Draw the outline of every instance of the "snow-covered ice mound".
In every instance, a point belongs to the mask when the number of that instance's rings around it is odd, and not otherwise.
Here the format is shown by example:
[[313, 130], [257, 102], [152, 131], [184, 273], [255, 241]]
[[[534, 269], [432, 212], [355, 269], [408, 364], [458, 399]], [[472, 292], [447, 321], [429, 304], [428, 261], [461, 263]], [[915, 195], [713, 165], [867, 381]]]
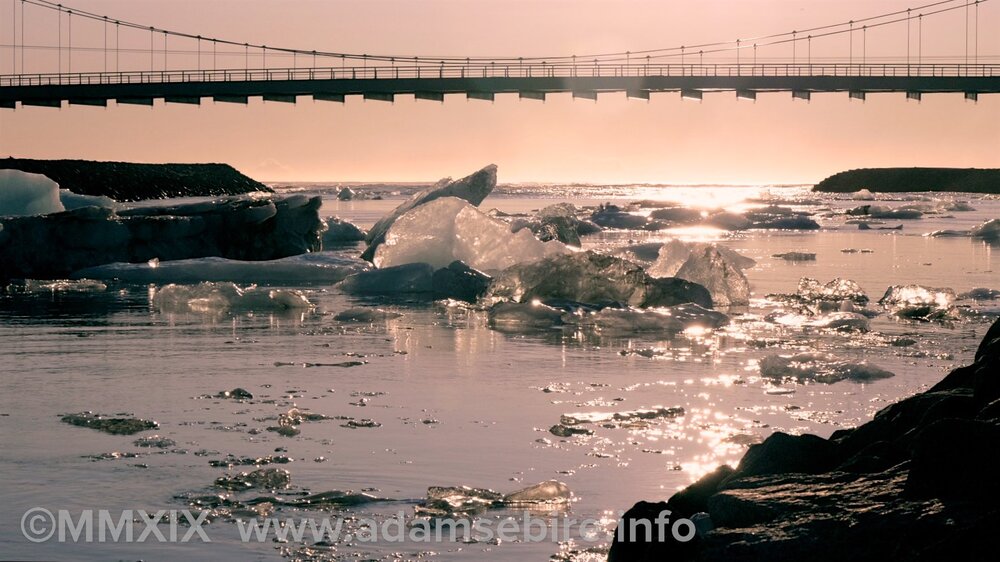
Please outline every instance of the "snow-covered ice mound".
[[275, 260], [257, 261], [244, 261], [215, 257], [168, 261], [151, 260], [145, 263], [115, 263], [83, 269], [76, 272], [70, 277], [108, 280], [113, 279], [133, 283], [188, 283], [206, 281], [226, 281], [240, 283], [271, 284], [289, 284], [336, 283], [353, 274], [370, 269], [369, 263], [354, 256], [338, 252], [315, 252]]
[[163, 312], [222, 312], [231, 310], [238, 311], [274, 311], [304, 309], [310, 309], [312, 305], [301, 291], [259, 288], [255, 286], [241, 288], [231, 283], [206, 283], [194, 285], [167, 285], [155, 291], [152, 300], [154, 307]]
[[714, 305], [720, 306], [740, 306], [749, 304], [750, 289], [749, 282], [741, 270], [754, 266], [755, 261], [723, 246], [703, 243], [689, 243], [678, 240], [671, 240], [660, 248], [658, 259], [648, 270], [649, 274], [655, 277], [676, 277], [703, 285], [710, 291]]
[[489, 216], [464, 200], [452, 197], [443, 197], [417, 207], [400, 216], [388, 230], [384, 241], [375, 252], [373, 263], [381, 268], [411, 263], [426, 263], [435, 268], [442, 268], [457, 260], [461, 261], [476, 269], [486, 271], [498, 271], [519, 263], [529, 263], [551, 256], [569, 252], [565, 245], [557, 241], [541, 242], [526, 228], [512, 234], [507, 223]]
[[812, 380], [816, 382], [829, 384], [845, 380], [864, 382], [892, 377], [894, 374], [867, 362], [848, 362], [829, 354], [818, 352], [806, 352], [793, 355], [769, 355], [762, 358], [759, 363], [761, 377], [776, 379], [794, 379], [800, 381]]
[[60, 192], [58, 184], [44, 175], [24, 172], [19, 170], [5, 169], [0, 169], [0, 216], [21, 216], [42, 215], [64, 211], [65, 208], [60, 200]]

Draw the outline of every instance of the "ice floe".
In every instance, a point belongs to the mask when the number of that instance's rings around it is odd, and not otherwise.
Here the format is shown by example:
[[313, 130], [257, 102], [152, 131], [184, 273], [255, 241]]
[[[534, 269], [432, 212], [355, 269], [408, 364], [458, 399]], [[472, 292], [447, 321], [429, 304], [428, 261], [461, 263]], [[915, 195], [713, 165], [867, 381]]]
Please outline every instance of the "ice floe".
[[890, 286], [879, 301], [890, 313], [903, 318], [926, 319], [934, 319], [947, 317], [951, 315], [956, 296], [953, 290], [948, 288], [930, 288], [915, 284]]
[[309, 309], [312, 305], [301, 291], [293, 290], [269, 289], [252, 286], [241, 288], [231, 283], [216, 283], [206, 282], [195, 285], [167, 285], [155, 291], [152, 300], [154, 307], [164, 312], [216, 312], [232, 310], [245, 311], [265, 311]]
[[777, 379], [794, 379], [800, 381], [812, 381], [829, 384], [845, 380], [864, 382], [892, 377], [894, 374], [881, 368], [866, 362], [848, 362], [829, 354], [818, 352], [805, 352], [792, 355], [769, 355], [762, 358], [759, 362], [760, 373], [762, 377]]
[[713, 303], [718, 306], [741, 306], [749, 303], [750, 289], [749, 282], [742, 270], [755, 265], [755, 261], [727, 248], [716, 244], [688, 243], [678, 240], [672, 240], [661, 247], [657, 261], [648, 270], [649, 274], [656, 277], [675, 277], [697, 283], [707, 288], [712, 296]]

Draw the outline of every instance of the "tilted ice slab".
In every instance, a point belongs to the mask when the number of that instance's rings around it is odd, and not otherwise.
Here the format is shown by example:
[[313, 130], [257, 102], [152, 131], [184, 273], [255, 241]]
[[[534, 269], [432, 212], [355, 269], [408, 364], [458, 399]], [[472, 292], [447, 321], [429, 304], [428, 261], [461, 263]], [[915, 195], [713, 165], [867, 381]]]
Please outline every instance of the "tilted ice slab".
[[675, 277], [704, 285], [709, 291], [716, 306], [741, 306], [749, 303], [750, 289], [749, 282], [741, 270], [755, 265], [755, 261], [723, 246], [703, 243], [688, 243], [678, 240], [672, 240], [661, 247], [657, 261], [646, 271], [654, 277]]
[[231, 283], [202, 283], [197, 285], [167, 285], [155, 291], [152, 300], [153, 306], [163, 312], [219, 312], [231, 310], [246, 311], [279, 311], [311, 308], [311, 303], [300, 291], [259, 288], [255, 286], [241, 288]]
[[905, 285], [890, 286], [878, 303], [888, 309], [893, 315], [906, 318], [940, 318], [950, 315], [956, 298], [954, 291], [949, 288], [931, 288], [913, 284]]
[[442, 268], [457, 260], [481, 271], [498, 271], [519, 263], [532, 263], [546, 257], [569, 252], [565, 245], [557, 241], [541, 242], [526, 228], [512, 234], [507, 223], [489, 216], [464, 200], [453, 197], [443, 197], [422, 205], [400, 216], [387, 232], [383, 243], [375, 252], [373, 263], [381, 268], [413, 263], [426, 263], [435, 268]]
[[318, 214], [321, 198], [296, 195], [287, 197], [232, 197], [186, 205], [154, 206], [115, 210], [91, 206], [40, 216], [0, 218], [0, 278], [63, 278], [80, 269], [117, 262], [142, 263], [152, 259], [177, 260], [215, 256], [238, 260], [271, 260], [319, 250], [322, 224]]
[[497, 166], [492, 164], [460, 180], [448, 182], [442, 182], [415, 195], [378, 221], [368, 232], [366, 239], [369, 245], [361, 257], [369, 261], [374, 259], [376, 250], [381, 244], [390, 228], [399, 217], [418, 207], [443, 197], [455, 197], [466, 201], [477, 207], [495, 187], [497, 178]]
[[83, 269], [73, 273], [70, 277], [106, 280], [114, 279], [131, 283], [189, 283], [205, 281], [223, 281], [277, 285], [288, 284], [336, 283], [353, 274], [370, 269], [370, 263], [353, 256], [338, 252], [315, 252], [268, 261], [243, 261], [214, 257], [167, 261], [152, 260], [143, 264], [115, 263]]
[[806, 352], [793, 355], [769, 355], [762, 358], [759, 363], [760, 372], [762, 377], [777, 379], [811, 380], [822, 383], [833, 383], [845, 380], [863, 382], [892, 377], [893, 373], [866, 362], [851, 362], [842, 360], [829, 354], [817, 352]]
[[0, 216], [21, 216], [42, 215], [64, 211], [65, 208], [60, 200], [60, 192], [58, 184], [42, 174], [29, 173], [18, 170], [2, 169], [0, 173]]

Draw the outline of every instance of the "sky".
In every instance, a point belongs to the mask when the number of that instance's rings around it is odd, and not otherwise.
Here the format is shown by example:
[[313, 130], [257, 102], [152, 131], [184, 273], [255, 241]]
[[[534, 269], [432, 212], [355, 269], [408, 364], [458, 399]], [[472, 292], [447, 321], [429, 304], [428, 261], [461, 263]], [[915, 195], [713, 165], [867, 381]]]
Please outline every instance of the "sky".
[[[755, 103], [736, 99], [732, 92], [706, 93], [702, 102], [681, 100], [678, 93], [654, 93], [650, 101], [628, 100], [623, 93], [601, 95], [596, 103], [556, 93], [542, 102], [498, 94], [494, 103], [449, 96], [441, 104], [399, 95], [393, 104], [350, 97], [345, 105], [302, 98], [294, 105], [252, 100], [248, 106], [203, 101], [201, 106], [180, 105], [37, 108], [0, 109], [0, 157], [69, 158], [147, 162], [225, 162], [262, 181], [422, 181], [467, 174], [489, 163], [498, 164], [500, 182], [546, 182], [719, 184], [812, 183], [844, 169], [886, 166], [1000, 167], [1000, 94], [984, 95], [975, 104], [956, 94], [926, 95], [920, 103], [905, 100], [903, 94], [870, 94], [864, 103], [841, 94], [816, 94], [808, 104], [785, 93], [760, 94]], [[521, 56], [634, 51], [766, 35], [851, 20], [932, 2], [885, 0], [373, 0], [307, 1], [249, 0], [63, 0], [64, 6], [188, 33], [291, 48], [390, 55]], [[927, 19], [910, 30], [911, 58], [919, 47], [925, 61], [962, 60], [967, 46], [964, 9]], [[13, 52], [11, 42], [22, 43], [19, 0], [0, 0], [0, 74], [55, 71], [58, 51], [37, 48]], [[905, 61], [907, 33], [905, 24], [866, 31], [865, 56], [871, 61]], [[75, 18], [73, 71], [103, 69], [104, 52], [84, 49], [103, 45], [103, 26]], [[979, 7], [979, 61], [1000, 64], [1000, 0], [989, 0]], [[55, 46], [59, 40], [56, 13], [28, 5], [23, 22], [29, 46]], [[855, 61], [861, 56], [861, 34], [856, 32], [852, 44], [846, 34], [812, 42], [814, 60], [846, 60], [853, 45]], [[149, 69], [149, 33], [122, 31], [121, 43], [140, 52], [120, 54], [121, 69]], [[759, 59], [783, 61], [792, 57], [790, 44], [760, 50]], [[171, 69], [196, 68], [196, 55], [171, 54], [167, 62]], [[219, 58], [219, 64], [244, 65], [242, 55]], [[975, 25], [972, 19], [968, 46], [975, 50]], [[291, 65], [272, 56], [268, 66]], [[67, 42], [68, 27], [64, 16], [62, 41]], [[196, 49], [178, 42], [169, 49]]]

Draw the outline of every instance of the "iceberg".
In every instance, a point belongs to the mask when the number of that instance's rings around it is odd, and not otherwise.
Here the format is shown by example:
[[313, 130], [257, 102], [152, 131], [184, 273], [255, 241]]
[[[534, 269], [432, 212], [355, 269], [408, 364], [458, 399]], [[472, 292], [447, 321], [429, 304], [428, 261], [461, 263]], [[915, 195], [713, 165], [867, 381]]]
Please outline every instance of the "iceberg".
[[59, 189], [59, 199], [65, 210], [71, 210], [91, 206], [111, 209], [115, 209], [119, 208], [119, 204], [108, 196], [97, 196], [77, 194], [65, 189]]
[[603, 204], [591, 214], [590, 221], [603, 228], [622, 229], [641, 229], [647, 224], [647, 218], [640, 215], [634, 215], [615, 205], [609, 204]]
[[418, 207], [443, 197], [452, 197], [464, 200], [474, 206], [478, 206], [495, 187], [497, 178], [497, 166], [492, 164], [462, 179], [446, 183], [442, 182], [415, 195], [378, 221], [369, 231], [365, 239], [369, 245], [361, 257], [370, 261], [374, 258], [376, 250], [382, 243], [387, 233], [396, 220], [406, 213]]
[[353, 274], [370, 269], [370, 263], [345, 253], [333, 252], [316, 252], [274, 260], [258, 261], [245, 261], [214, 257], [167, 261], [151, 260], [145, 263], [114, 263], [82, 269], [72, 273], [70, 277], [76, 279], [86, 278], [104, 280], [117, 280], [129, 283], [192, 283], [204, 281], [225, 281], [247, 284], [282, 285], [336, 283]]
[[323, 232], [322, 239], [322, 244], [324, 249], [342, 244], [362, 241], [366, 238], [366, 233], [354, 224], [336, 217], [329, 217], [324, 222], [326, 228]]
[[42, 174], [29, 173], [10, 169], [0, 169], [0, 216], [23, 216], [42, 215], [64, 211], [65, 207], [60, 200], [60, 192], [58, 184]]
[[507, 223], [489, 216], [462, 199], [451, 197], [442, 197], [413, 209], [399, 217], [385, 234], [383, 243], [377, 248], [372, 261], [377, 267], [382, 268], [412, 263], [426, 263], [435, 268], [442, 268], [457, 260], [481, 271], [498, 271], [519, 263], [527, 263], [570, 251], [559, 241], [540, 242], [527, 228], [512, 234]]
[[759, 362], [760, 373], [762, 377], [774, 379], [793, 379], [799, 381], [811, 380], [816, 382], [830, 384], [845, 380], [851, 380], [857, 382], [865, 382], [892, 377], [894, 374], [867, 362], [850, 362], [839, 359], [829, 354], [818, 352], [805, 352], [789, 356], [785, 355], [769, 355], [762, 358]]
[[446, 299], [450, 298], [474, 302], [485, 293], [492, 278], [456, 260], [444, 268], [436, 269], [428, 263], [412, 263], [361, 272], [348, 277], [337, 286], [346, 293], [359, 296], [394, 295], [423, 296], [428, 299]]
[[707, 288], [712, 296], [713, 303], [718, 306], [741, 306], [749, 303], [750, 290], [749, 282], [741, 270], [754, 266], [755, 261], [721, 245], [701, 243], [687, 243], [676, 239], [662, 245], [657, 261], [648, 269], [648, 273], [655, 277], [675, 277], [697, 283]]
[[537, 300], [521, 303], [511, 302], [500, 302], [492, 306], [488, 312], [488, 324], [494, 329], [514, 331], [518, 330], [556, 327], [564, 324], [562, 311], [544, 304]]
[[687, 225], [700, 222], [704, 217], [703, 212], [699, 210], [685, 207], [670, 207], [653, 210], [649, 215], [650, 219], [681, 225]]
[[535, 299], [560, 299], [595, 304], [616, 302], [640, 307], [669, 306], [691, 302], [706, 307], [712, 307], [712, 299], [707, 290], [696, 283], [674, 278], [657, 279], [650, 276], [638, 265], [620, 258], [587, 251], [549, 257], [532, 263], [520, 264], [505, 269], [495, 277], [487, 296], [499, 300], [512, 300], [516, 302], [529, 302]]
[[1000, 239], [1000, 219], [994, 219], [985, 222], [971, 230], [971, 237], [995, 240]]
[[895, 315], [903, 318], [932, 319], [947, 317], [951, 314], [956, 296], [952, 289], [944, 288], [930, 288], [914, 284], [893, 286], [889, 287], [878, 302]]
[[[154, 259], [175, 260], [215, 256], [236, 260], [271, 260], [320, 250], [322, 225], [318, 215], [322, 198], [294, 195], [287, 197], [231, 197], [185, 205], [140, 207], [118, 210], [91, 206], [40, 216], [11, 217], [0, 219], [0, 278], [64, 278], [81, 269], [118, 262], [141, 263]], [[37, 248], [59, 249], [41, 252]]]
[[188, 312], [205, 313], [231, 311], [274, 311], [308, 309], [313, 306], [300, 291], [288, 290], [264, 289], [253, 286], [241, 288], [231, 283], [213, 283], [207, 282], [196, 285], [167, 285], [155, 291], [152, 300], [153, 306], [162, 312]]
[[808, 302], [833, 302], [839, 304], [843, 301], [849, 301], [854, 304], [863, 305], [869, 303], [869, 298], [857, 283], [848, 279], [836, 278], [828, 283], [824, 284], [815, 279], [809, 278], [801, 278], [799, 283], [796, 295], [801, 299]]
[[704, 308], [695, 304], [688, 303], [669, 307], [644, 309], [607, 307], [597, 311], [583, 312], [578, 316], [569, 316], [569, 321], [588, 326], [593, 326], [605, 331], [626, 333], [648, 331], [676, 333], [695, 328], [709, 330], [719, 328], [729, 323], [729, 317], [720, 312]]

